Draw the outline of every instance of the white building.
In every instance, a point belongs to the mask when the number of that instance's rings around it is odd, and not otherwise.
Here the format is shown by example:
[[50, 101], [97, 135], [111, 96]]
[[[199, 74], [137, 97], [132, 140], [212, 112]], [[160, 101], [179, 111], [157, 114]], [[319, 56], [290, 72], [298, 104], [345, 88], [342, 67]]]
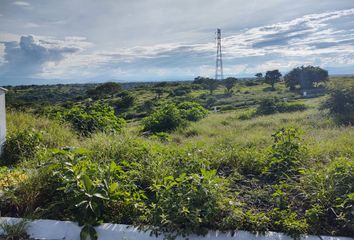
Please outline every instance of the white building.
[[6, 135], [6, 117], [5, 100], [5, 94], [7, 90], [3, 88], [0, 87], [0, 153], [1, 155], [3, 144], [5, 143]]

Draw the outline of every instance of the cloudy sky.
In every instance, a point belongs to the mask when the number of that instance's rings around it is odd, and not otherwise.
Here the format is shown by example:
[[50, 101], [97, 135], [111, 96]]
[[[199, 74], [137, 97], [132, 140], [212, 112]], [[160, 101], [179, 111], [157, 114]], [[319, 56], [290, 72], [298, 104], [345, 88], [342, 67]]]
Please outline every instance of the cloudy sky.
[[188, 80], [200, 75], [212, 77], [214, 73], [215, 57], [215, 28], [222, 28], [223, 39], [224, 75], [240, 77], [252, 76], [256, 73], [279, 68], [284, 73], [295, 66], [311, 64], [328, 69], [331, 74], [354, 74], [354, 0], [348, 0], [180, 0], [59, 0], [36, 0], [30, 1], [0, 0], [0, 85], [39, 84], [98, 82], [112, 80], [123, 81]]

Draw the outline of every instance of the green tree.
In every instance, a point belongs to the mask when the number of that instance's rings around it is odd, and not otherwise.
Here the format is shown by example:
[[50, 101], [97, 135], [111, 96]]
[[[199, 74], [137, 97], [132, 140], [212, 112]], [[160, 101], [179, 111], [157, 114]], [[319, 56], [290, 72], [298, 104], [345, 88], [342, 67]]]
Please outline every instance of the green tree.
[[156, 88], [155, 90], [157, 100], [158, 99], [160, 99], [164, 92], [163, 88]]
[[108, 96], [114, 97], [113, 96], [116, 94], [122, 91], [122, 88], [120, 84], [113, 82], [108, 82], [100, 85], [93, 89], [87, 91], [87, 94], [92, 97], [97, 98], [104, 98]]
[[185, 121], [182, 117], [181, 111], [173, 104], [169, 104], [162, 107], [162, 108], [158, 109], [152, 113], [152, 114], [147, 117], [143, 119], [143, 123], [144, 131], [159, 132], [167, 132], [172, 131], [181, 126], [185, 123]]
[[232, 88], [234, 87], [237, 81], [237, 78], [231, 77], [226, 78], [224, 81], [223, 79], [223, 84], [225, 87], [228, 93], [231, 93]]
[[331, 116], [333, 116], [336, 121], [341, 124], [354, 124], [354, 84], [347, 82], [343, 81], [341, 82], [336, 82], [335, 85], [330, 88], [329, 98], [322, 104], [322, 109], [328, 109]]
[[290, 90], [295, 90], [298, 85], [302, 89], [310, 89], [316, 87], [317, 87], [320, 82], [324, 82], [328, 80], [328, 71], [323, 69], [319, 67], [309, 66], [303, 66], [292, 69], [289, 73], [287, 73], [284, 77], [284, 79], [286, 86], [290, 88]]
[[95, 104], [79, 105], [74, 107], [70, 109], [64, 113], [64, 119], [72, 124], [77, 131], [83, 135], [89, 135], [92, 133], [100, 131], [105, 132], [111, 132], [120, 131], [125, 124], [124, 119], [116, 117], [113, 107], [106, 104], [94, 103]]
[[218, 81], [214, 79], [208, 78], [205, 79], [205, 84], [211, 95], [213, 94], [214, 90], [216, 90], [219, 85], [219, 81]]
[[272, 88], [273, 91], [275, 89], [274, 86], [275, 83], [280, 81], [280, 77], [283, 75], [278, 71], [280, 70], [274, 70], [270, 71], [267, 71], [265, 77], [265, 83], [270, 84]]
[[257, 81], [259, 81], [263, 80], [263, 74], [261, 73], [256, 73], [255, 76], [257, 79]]

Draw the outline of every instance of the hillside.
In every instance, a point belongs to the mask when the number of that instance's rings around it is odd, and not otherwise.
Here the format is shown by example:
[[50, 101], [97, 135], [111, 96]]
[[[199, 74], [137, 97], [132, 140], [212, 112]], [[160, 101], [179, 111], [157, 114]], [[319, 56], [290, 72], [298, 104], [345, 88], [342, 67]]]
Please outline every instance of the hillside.
[[[339, 81], [354, 87], [354, 78], [337, 78], [310, 91], [305, 98], [301, 90], [291, 91], [282, 83], [276, 83], [274, 92], [267, 84], [255, 80], [237, 81], [228, 93], [221, 84], [211, 93], [205, 86], [191, 82], [173, 83], [159, 83], [118, 90], [111, 94], [91, 91], [98, 85], [76, 85], [14, 87], [8, 90], [8, 138], [7, 153], [3, 157], [0, 172], [1, 216], [22, 216], [79, 221], [89, 228], [100, 222], [108, 222], [138, 225], [143, 228], [149, 227], [157, 233], [172, 232], [177, 234], [204, 233], [209, 229], [228, 230], [247, 230], [257, 232], [280, 231], [294, 237], [311, 234], [354, 236], [354, 126], [337, 122], [322, 105], [330, 96], [326, 86]], [[157, 126], [161, 128], [176, 123], [176, 127], [157, 132], [151, 125], [162, 119], [166, 122]], [[105, 114], [98, 120], [92, 118], [101, 112]], [[115, 116], [122, 120], [110, 125]], [[170, 118], [164, 119], [162, 113], [168, 113]]]

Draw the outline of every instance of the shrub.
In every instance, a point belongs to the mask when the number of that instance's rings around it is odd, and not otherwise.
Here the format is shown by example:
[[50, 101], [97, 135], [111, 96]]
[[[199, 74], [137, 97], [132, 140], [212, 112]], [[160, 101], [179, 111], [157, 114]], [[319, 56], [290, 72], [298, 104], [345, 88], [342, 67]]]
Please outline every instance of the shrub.
[[300, 195], [307, 196], [307, 200], [301, 200], [308, 206], [310, 206], [306, 212], [306, 216], [312, 227], [315, 233], [323, 232], [324, 230], [333, 234], [350, 236], [354, 236], [354, 214], [353, 210], [354, 204], [354, 161], [343, 157], [334, 160], [327, 166], [318, 167], [305, 170], [304, 175], [301, 179], [300, 185], [302, 186]]
[[303, 234], [307, 233], [309, 227], [306, 221], [306, 219], [302, 218], [295, 212], [293, 212], [289, 210], [281, 210], [277, 208], [274, 208], [270, 213], [271, 218], [274, 223], [275, 230], [284, 232], [291, 237], [295, 239], [300, 239], [300, 238]]
[[[118, 218], [118, 216], [112, 216], [110, 212], [115, 210], [111, 207], [119, 206], [120, 216], [124, 222], [130, 222], [129, 219], [138, 217], [133, 213], [140, 207], [145, 196], [132, 181], [132, 177], [127, 174], [135, 166], [126, 162], [121, 162], [119, 166], [114, 162], [107, 163], [100, 165], [86, 156], [86, 150], [83, 149], [78, 151], [73, 151], [57, 150], [54, 155], [59, 159], [59, 164], [55, 163], [49, 167], [53, 169], [53, 178], [59, 180], [59, 188], [58, 201], [62, 204], [68, 204], [67, 208], [72, 212], [75, 221], [78, 221], [79, 225], [83, 226], [80, 235], [81, 240], [89, 237], [93, 240], [99, 238], [94, 226], [102, 222], [105, 217], [109, 219]], [[121, 216], [123, 211], [128, 215]]]
[[135, 97], [131, 94], [128, 92], [124, 92], [121, 94], [119, 94], [120, 98], [113, 103], [115, 108], [115, 109], [119, 111], [121, 109], [127, 109], [133, 106], [135, 101]]
[[97, 103], [80, 106], [76, 106], [64, 113], [64, 118], [71, 123], [76, 130], [81, 134], [86, 136], [98, 131], [107, 132], [113, 132], [120, 131], [125, 124], [124, 119], [116, 117], [113, 108], [105, 104]]
[[181, 111], [174, 105], [172, 104], [168, 104], [159, 109], [154, 112], [149, 116], [143, 119], [143, 130], [145, 131], [158, 132], [168, 132], [172, 131], [185, 124], [185, 120], [182, 117]]
[[248, 120], [252, 118], [256, 115], [256, 110], [252, 108], [250, 109], [248, 109], [244, 111], [239, 115], [238, 119], [241, 120]]
[[301, 103], [289, 103], [281, 101], [276, 98], [272, 98], [274, 99], [263, 99], [260, 103], [256, 111], [256, 114], [261, 115], [265, 115], [277, 113], [290, 112], [299, 111], [303, 111], [307, 109], [306, 105], [305, 105]]
[[330, 113], [338, 123], [345, 124], [354, 124], [354, 84], [349, 84], [341, 83], [333, 86], [330, 90], [329, 98], [322, 104], [322, 109], [328, 109]]
[[5, 220], [1, 222], [0, 223], [0, 233], [3, 232], [4, 236], [3, 237], [1, 233], [0, 235], [1, 239], [8, 240], [24, 240], [29, 239], [29, 235], [27, 234], [28, 224], [28, 220], [24, 219], [17, 221]]
[[207, 115], [208, 111], [198, 103], [194, 102], [183, 102], [176, 106], [180, 109], [183, 118], [189, 121], [197, 121], [203, 118]]
[[11, 133], [7, 136], [6, 141], [4, 148], [4, 152], [2, 158], [2, 162], [5, 164], [15, 164], [21, 161], [26, 159], [30, 159], [34, 157], [39, 149], [43, 146], [43, 137], [42, 133], [37, 131], [33, 129], [25, 129], [23, 130], [17, 130]]
[[6, 191], [10, 190], [14, 188], [20, 183], [26, 180], [27, 180], [28, 177], [24, 170], [16, 169], [11, 170], [6, 167], [0, 167], [0, 191]]
[[219, 214], [222, 216], [221, 203], [225, 195], [225, 181], [221, 178], [217, 177], [215, 170], [209, 171], [202, 169], [200, 174], [189, 174], [183, 173], [177, 177], [169, 176], [164, 178], [163, 181], [159, 181], [152, 185], [151, 189], [155, 195], [155, 199], [149, 206], [147, 215], [152, 218], [148, 220], [154, 227], [152, 230], [154, 234], [165, 233], [170, 237], [174, 237], [178, 235], [187, 235], [193, 233], [202, 234], [206, 234], [209, 229], [213, 228], [214, 222], [217, 222]]
[[300, 139], [300, 131], [294, 128], [283, 128], [272, 135], [274, 142], [269, 151], [269, 158], [266, 164], [264, 171], [272, 180], [277, 180], [285, 178], [297, 176], [302, 165], [302, 159], [305, 153], [306, 149], [302, 145]]
[[272, 114], [277, 112], [277, 106], [278, 100], [276, 99], [265, 99], [261, 101], [256, 111], [258, 113], [256, 114], [263, 115]]

